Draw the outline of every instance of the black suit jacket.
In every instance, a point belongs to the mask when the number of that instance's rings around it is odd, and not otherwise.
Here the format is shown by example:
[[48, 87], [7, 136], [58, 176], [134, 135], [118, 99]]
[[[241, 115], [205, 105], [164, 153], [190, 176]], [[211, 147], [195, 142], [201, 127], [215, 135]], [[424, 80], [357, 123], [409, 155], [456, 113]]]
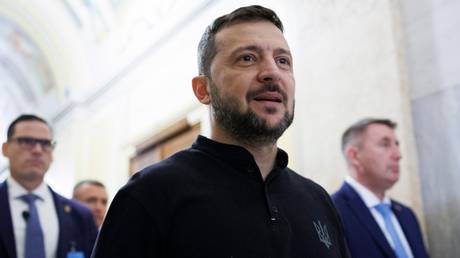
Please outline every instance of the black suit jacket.
[[[340, 189], [331, 196], [341, 217], [344, 225], [347, 241], [351, 255], [355, 258], [396, 258], [394, 252], [377, 223], [374, 219], [370, 211], [356, 191], [349, 185], [349, 184], [344, 183]], [[421, 231], [415, 215], [411, 209], [393, 200], [392, 199], [391, 204], [392, 210], [399, 222], [415, 258], [427, 258], [429, 257], [423, 242]]]
[[[68, 199], [56, 193], [50, 188], [53, 198], [59, 223], [59, 237], [57, 251], [57, 258], [66, 258], [73, 244], [78, 251], [84, 252], [85, 257], [89, 257], [91, 253], [97, 233], [97, 228], [95, 224], [93, 215], [89, 209], [74, 201]], [[8, 199], [8, 191], [6, 182], [0, 183], [0, 258], [17, 258], [16, 250], [15, 239], [12, 223], [10, 207]]]

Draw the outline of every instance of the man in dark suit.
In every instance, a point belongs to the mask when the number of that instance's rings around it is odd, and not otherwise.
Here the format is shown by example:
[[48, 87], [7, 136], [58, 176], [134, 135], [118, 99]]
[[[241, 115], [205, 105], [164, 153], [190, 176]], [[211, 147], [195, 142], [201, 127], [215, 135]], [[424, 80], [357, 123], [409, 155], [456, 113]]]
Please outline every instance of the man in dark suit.
[[54, 192], [44, 181], [45, 174], [51, 164], [54, 145], [51, 129], [45, 120], [34, 115], [21, 115], [11, 123], [8, 129], [6, 142], [2, 146], [2, 153], [9, 160], [10, 176], [0, 184], [0, 258], [55, 258], [66, 258], [70, 251], [81, 256], [75, 257], [89, 257], [97, 234], [97, 229], [90, 210], [77, 202], [67, 199]]
[[386, 119], [364, 119], [354, 124], [345, 131], [342, 137], [342, 150], [349, 167], [350, 175], [339, 190], [332, 196], [335, 204], [343, 221], [348, 244], [352, 257], [357, 258], [424, 258], [428, 257], [418, 222], [414, 213], [411, 209], [385, 195], [386, 191], [392, 187], [398, 180], [400, 175], [399, 164], [401, 157], [398, 141], [395, 134], [396, 123]]

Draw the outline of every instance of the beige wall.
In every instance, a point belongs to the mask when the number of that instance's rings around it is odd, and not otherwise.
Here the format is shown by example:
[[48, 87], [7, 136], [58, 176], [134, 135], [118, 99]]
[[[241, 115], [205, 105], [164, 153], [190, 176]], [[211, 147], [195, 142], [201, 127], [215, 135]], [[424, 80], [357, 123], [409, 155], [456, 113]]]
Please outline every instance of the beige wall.
[[292, 46], [296, 51], [297, 99], [296, 120], [299, 125], [295, 134], [299, 145], [295, 154], [304, 175], [313, 179], [325, 186], [331, 192], [336, 190], [347, 173], [347, 169], [340, 151], [340, 138], [343, 131], [352, 123], [364, 117], [388, 117], [398, 122], [398, 135], [401, 141], [402, 161], [402, 176], [400, 181], [389, 194], [413, 207], [423, 220], [415, 150], [409, 96], [404, 62], [401, 56], [402, 49], [399, 7], [394, 1], [374, 1], [300, 1], [295, 5], [290, 6], [292, 12], [300, 12], [295, 22], [297, 35]]
[[421, 1], [407, 0], [402, 2], [403, 24], [409, 82], [411, 93], [414, 126], [419, 160], [419, 168], [428, 240], [432, 258], [455, 257], [460, 257], [460, 222], [460, 193], [457, 188], [460, 183], [460, 161], [458, 157], [460, 142], [459, 132], [460, 128], [460, 122], [458, 118], [460, 113], [460, 75], [458, 71], [460, 66], [460, 35], [458, 31], [460, 24], [460, 0], [429, 0]]

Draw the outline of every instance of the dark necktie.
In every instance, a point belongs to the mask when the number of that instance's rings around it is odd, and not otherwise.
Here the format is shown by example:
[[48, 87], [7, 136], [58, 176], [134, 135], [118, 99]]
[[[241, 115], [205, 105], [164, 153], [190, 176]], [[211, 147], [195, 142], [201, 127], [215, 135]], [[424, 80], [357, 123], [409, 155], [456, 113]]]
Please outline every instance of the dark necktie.
[[35, 201], [40, 198], [34, 194], [28, 194], [20, 196], [20, 199], [28, 204], [29, 211], [29, 215], [27, 219], [26, 229], [25, 248], [25, 258], [45, 258], [45, 253], [43, 232], [40, 224], [38, 212], [35, 203]]
[[394, 244], [394, 250], [398, 258], [408, 258], [408, 256], [405, 251], [405, 250], [401, 241], [391, 220], [391, 211], [390, 206], [391, 205], [382, 203], [375, 206], [375, 207], [379, 213], [383, 216], [386, 229], [390, 236]]

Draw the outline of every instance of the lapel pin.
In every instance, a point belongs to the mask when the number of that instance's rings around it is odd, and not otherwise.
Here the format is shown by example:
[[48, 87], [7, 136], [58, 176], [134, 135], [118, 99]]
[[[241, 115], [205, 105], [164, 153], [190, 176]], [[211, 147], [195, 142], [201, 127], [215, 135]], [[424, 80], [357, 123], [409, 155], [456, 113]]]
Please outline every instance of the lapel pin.
[[66, 213], [70, 213], [71, 211], [71, 209], [70, 205], [64, 205], [64, 212]]
[[398, 211], [398, 212], [402, 211], [402, 207], [398, 204], [395, 204], [394, 207], [394, 209]]

